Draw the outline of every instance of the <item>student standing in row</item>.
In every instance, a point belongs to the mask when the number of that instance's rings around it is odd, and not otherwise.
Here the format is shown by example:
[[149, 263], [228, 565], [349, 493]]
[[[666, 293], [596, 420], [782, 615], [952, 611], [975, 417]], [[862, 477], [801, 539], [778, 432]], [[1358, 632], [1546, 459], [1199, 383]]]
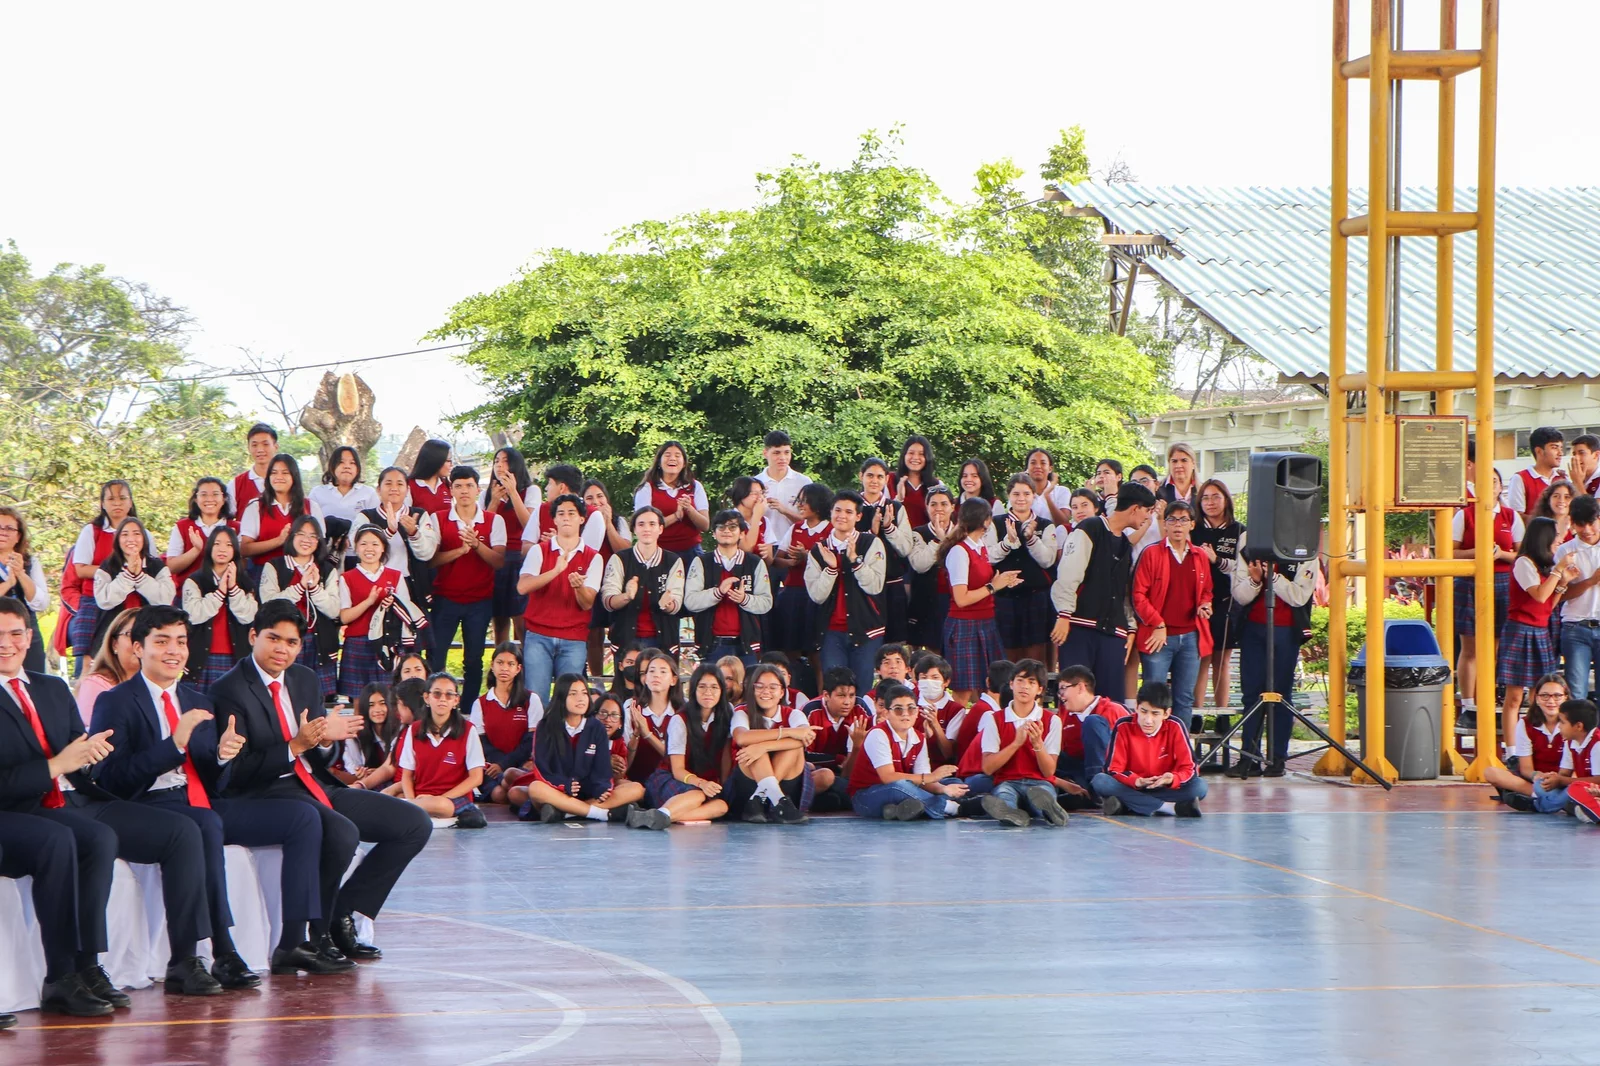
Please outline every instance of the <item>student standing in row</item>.
[[[995, 596], [1026, 581], [1022, 569], [998, 571], [991, 562], [992, 519], [990, 510], [979, 500], [968, 500], [961, 505], [954, 530], [942, 548], [943, 564], [951, 589], [951, 602], [941, 643], [953, 670], [952, 683], [958, 702], [969, 703], [981, 687], [989, 664], [1006, 657], [995, 621]], [[1032, 495], [1026, 484], [1026, 475], [1017, 475], [1023, 482], [1017, 496]]]
[[797, 518], [784, 539], [778, 541], [774, 567], [780, 576], [773, 612], [772, 644], [796, 662], [804, 658], [808, 663], [808, 687], [821, 685], [821, 670], [818, 649], [817, 603], [812, 600], [806, 589], [807, 559], [813, 547], [827, 539], [831, 530], [832, 491], [822, 485], [809, 482], [800, 489], [795, 506]]
[[1541, 494], [1558, 478], [1565, 476], [1561, 468], [1565, 444], [1562, 432], [1555, 427], [1543, 426], [1533, 430], [1529, 437], [1529, 448], [1533, 460], [1532, 465], [1519, 471], [1513, 476], [1506, 495], [1506, 503], [1527, 523], [1535, 516], [1534, 509]]
[[844, 666], [853, 670], [859, 692], [871, 687], [874, 658], [884, 639], [884, 618], [881, 599], [887, 565], [886, 551], [881, 538], [858, 528], [864, 505], [861, 494], [845, 489], [835, 495], [831, 516], [831, 531], [826, 540], [814, 546], [806, 559], [805, 588], [818, 609], [816, 613], [821, 666], [825, 676], [831, 667]]
[[660, 537], [661, 547], [686, 559], [700, 551], [702, 537], [710, 524], [708, 499], [704, 487], [694, 477], [685, 449], [681, 443], [669, 440], [658, 448], [651, 466], [635, 492], [634, 507], [636, 513], [647, 507], [654, 507], [661, 516], [663, 527]]
[[424, 612], [431, 598], [432, 570], [427, 564], [438, 549], [439, 527], [436, 517], [420, 507], [407, 504], [407, 475], [398, 467], [389, 467], [380, 472], [377, 490], [378, 504], [360, 512], [359, 519], [384, 531], [388, 546], [386, 565], [404, 575], [410, 602]]
[[118, 526], [112, 550], [96, 571], [94, 577], [94, 601], [98, 609], [98, 621], [90, 643], [91, 650], [98, 650], [106, 626], [118, 609], [136, 609], [155, 604], [171, 606], [176, 596], [171, 574], [162, 560], [153, 554], [149, 537], [140, 519], [129, 516]]
[[507, 534], [501, 516], [485, 513], [479, 504], [480, 484], [475, 468], [455, 465], [450, 473], [450, 490], [454, 506], [439, 515], [440, 545], [429, 565], [434, 569], [432, 622], [433, 638], [430, 669], [436, 674], [444, 671], [447, 655], [458, 628], [462, 635], [464, 662], [460, 696], [471, 702], [480, 692], [486, 641], [492, 617], [495, 574], [504, 562]]
[[453, 466], [451, 445], [443, 440], [429, 439], [421, 445], [408, 478], [408, 492], [411, 505], [433, 514], [443, 512], [452, 505], [449, 477]]
[[[1269, 777], [1284, 776], [1293, 718], [1289, 708], [1293, 695], [1293, 681], [1301, 645], [1309, 634], [1311, 600], [1318, 568], [1316, 563], [1276, 563], [1253, 560], [1235, 567], [1232, 592], [1237, 615], [1242, 617], [1240, 664], [1242, 698], [1246, 717], [1241, 733], [1241, 757], [1227, 774], [1241, 778], [1262, 773]], [[1260, 738], [1265, 716], [1272, 713], [1273, 748], [1263, 764], [1260, 760]], [[1249, 714], [1269, 686], [1282, 696], [1282, 701]], [[1267, 618], [1264, 585], [1268, 579], [1274, 581], [1275, 615]], [[1267, 677], [1267, 641], [1272, 641], [1274, 677]], [[1247, 560], [1246, 535], [1240, 535], [1239, 560]]]
[[1077, 525], [1066, 540], [1051, 595], [1058, 616], [1050, 638], [1059, 649], [1059, 664], [1087, 666], [1100, 682], [1101, 693], [1119, 703], [1126, 698], [1124, 664], [1130, 655], [1132, 614], [1129, 590], [1134, 549], [1126, 534], [1148, 522], [1156, 501], [1152, 491], [1137, 482], [1123, 486], [1118, 494], [1116, 509], [1109, 518], [1092, 517]]
[[878, 595], [885, 630], [884, 639], [893, 643], [904, 642], [907, 631], [908, 592], [905, 582], [908, 558], [913, 544], [911, 529], [904, 507], [890, 496], [887, 489], [889, 471], [882, 459], [869, 458], [860, 466], [861, 506], [857, 521], [857, 530], [871, 533], [885, 548], [885, 575], [883, 588]]
[[241, 513], [239, 529], [246, 557], [252, 561], [253, 576], [258, 575], [261, 566], [282, 556], [293, 524], [297, 518], [308, 515], [316, 519], [320, 530], [327, 531], [320, 506], [306, 498], [297, 461], [292, 456], [281, 453], [272, 458], [268, 470], [266, 487], [262, 495], [248, 504]]
[[27, 653], [26, 669], [39, 673], [46, 672], [45, 645], [37, 620], [39, 613], [48, 611], [50, 602], [49, 591], [40, 559], [32, 550], [26, 521], [20, 511], [13, 507], [0, 506], [0, 597], [11, 597], [19, 601], [29, 613], [28, 623], [32, 636]]
[[[1051, 514], [1039, 517], [1034, 479], [1027, 474], [1013, 475], [1007, 487], [1007, 510], [997, 513], [983, 536], [996, 575], [1017, 574], [1017, 579], [999, 578], [993, 600], [993, 614], [1005, 657], [1017, 661], [1027, 658], [1043, 660], [1054, 618], [1050, 595], [1057, 548]], [[988, 661], [977, 671], [968, 674], [976, 683]]]
[[1204, 707], [1204, 691], [1209, 676], [1212, 683], [1212, 706], [1219, 709], [1229, 706], [1230, 673], [1231, 661], [1229, 651], [1238, 647], [1239, 637], [1231, 618], [1233, 604], [1231, 575], [1238, 562], [1238, 544], [1245, 527], [1235, 519], [1232, 495], [1223, 481], [1212, 479], [1202, 483], [1199, 490], [1200, 514], [1191, 537], [1197, 549], [1204, 553], [1210, 565], [1212, 589], [1211, 615], [1208, 621], [1211, 635], [1212, 655], [1202, 658], [1194, 693], [1193, 707]]
[[665, 528], [665, 516], [652, 505], [635, 512], [633, 522], [634, 545], [629, 550], [616, 554], [605, 567], [600, 594], [612, 616], [611, 637], [614, 646], [629, 645], [675, 652], [680, 644], [680, 629], [676, 615], [682, 603], [686, 572], [682, 558], [661, 546], [660, 539]]
[[1190, 503], [1180, 499], [1168, 502], [1163, 523], [1167, 539], [1141, 555], [1134, 569], [1132, 596], [1138, 627], [1134, 641], [1142, 661], [1144, 681], [1170, 684], [1174, 720], [1186, 731], [1197, 731], [1192, 716], [1195, 689], [1201, 662], [1211, 658], [1212, 642], [1209, 620], [1213, 604], [1210, 561], [1192, 546], [1188, 537], [1194, 521]]
[[505, 561], [496, 573], [493, 612], [493, 641], [497, 645], [513, 638], [520, 642], [525, 631], [526, 596], [518, 590], [526, 550], [548, 534], [540, 520], [542, 493], [530, 475], [524, 457], [516, 448], [505, 447], [497, 450], [493, 458], [481, 504], [483, 510], [500, 518], [505, 526], [507, 539]]
[[772, 609], [772, 590], [766, 567], [760, 556], [738, 547], [747, 524], [739, 511], [730, 509], [718, 512], [713, 521], [714, 551], [694, 558], [689, 563], [684, 596], [685, 610], [693, 616], [702, 661], [713, 662], [725, 654], [739, 657], [747, 666], [754, 666], [762, 651], [761, 620]]
[[186, 579], [202, 564], [204, 544], [214, 530], [225, 525], [232, 526], [226, 486], [220, 478], [202, 476], [196, 483], [190, 497], [187, 515], [176, 523], [168, 540], [166, 563], [180, 592]]
[[[1504, 627], [1509, 596], [1510, 572], [1525, 531], [1522, 517], [1502, 502], [1503, 491], [1499, 472], [1491, 467], [1493, 528], [1490, 551], [1493, 559], [1493, 632], [1497, 641]], [[1465, 725], [1474, 725], [1476, 712], [1476, 641], [1475, 580], [1469, 576], [1455, 579], [1455, 627], [1461, 642], [1457, 668], [1457, 690], [1460, 694]], [[1455, 542], [1454, 558], [1473, 559], [1476, 552], [1476, 510], [1474, 502], [1475, 442], [1469, 440], [1467, 456], [1467, 505], [1457, 510], [1452, 520], [1451, 535]]]
[[774, 430], [765, 435], [762, 451], [767, 465], [756, 477], [765, 488], [770, 511], [769, 526], [774, 545], [787, 544], [791, 528], [803, 519], [798, 507], [801, 490], [813, 482], [808, 476], [792, 468], [793, 447], [789, 435], [781, 430]]
[[204, 693], [248, 653], [248, 629], [258, 610], [255, 588], [244, 565], [238, 535], [225, 524], [212, 530], [204, 545], [202, 560], [182, 586], [181, 603], [188, 620], [187, 646], [189, 661], [186, 678]]
[[82, 528], [70, 555], [71, 567], [78, 580], [88, 585], [70, 622], [67, 635], [72, 652], [79, 657], [92, 654], [100, 612], [92, 594], [96, 573], [115, 547], [117, 532], [125, 518], [137, 515], [131, 487], [127, 481], [116, 479], [103, 483], [99, 494], [100, 508], [98, 518]]
[[[583, 499], [587, 512], [582, 535], [583, 542], [599, 554], [602, 575], [611, 558], [617, 553], [628, 550], [632, 545], [632, 531], [626, 518], [614, 512], [606, 489], [599, 481], [590, 479], [583, 484]], [[604, 651], [611, 618], [602, 598], [597, 597], [592, 609], [587, 643], [589, 675], [598, 677], [604, 673]]]
[[551, 500], [553, 537], [527, 546], [516, 591], [525, 598], [523, 662], [529, 688], [541, 701], [549, 699], [552, 679], [563, 674], [582, 674], [587, 656], [587, 642], [595, 601], [602, 587], [601, 554], [582, 539], [586, 505], [576, 496], [566, 493]]
[[955, 496], [949, 488], [941, 485], [928, 490], [925, 500], [929, 521], [913, 529], [913, 546], [908, 559], [912, 571], [909, 580], [908, 630], [911, 643], [942, 654], [944, 624], [950, 608], [950, 591], [948, 570], [940, 564], [940, 547], [954, 531]]
[[258, 601], [263, 604], [280, 599], [293, 603], [303, 617], [306, 639], [301, 643], [299, 663], [317, 674], [324, 699], [330, 697], [337, 691], [337, 659], [339, 648], [340, 587], [335, 565], [325, 555], [325, 546], [318, 523], [312, 516], [302, 516], [291, 525], [284, 554], [262, 566], [258, 587]]
[[912, 435], [905, 442], [895, 471], [891, 473], [888, 484], [889, 491], [905, 511], [904, 520], [906, 525], [913, 528], [926, 524], [928, 520], [926, 501], [927, 493], [938, 484], [933, 446], [926, 436]]
[[346, 444], [333, 448], [319, 485], [311, 489], [307, 498], [322, 511], [334, 556], [352, 563], [354, 553], [349, 541], [350, 533], [363, 522], [361, 512], [378, 506], [379, 498], [373, 487], [362, 483], [362, 462], [355, 448]]
[[278, 434], [275, 428], [267, 424], [258, 422], [247, 430], [246, 444], [250, 465], [234, 477], [227, 487], [229, 509], [234, 516], [240, 515], [245, 507], [264, 493], [269, 465], [272, 459], [278, 453]]
[[1575, 537], [1557, 549], [1555, 559], [1558, 566], [1576, 566], [1579, 576], [1570, 583], [1563, 604], [1563, 619], [1559, 648], [1572, 698], [1585, 699], [1595, 689], [1590, 680], [1593, 666], [1600, 661], [1600, 578], [1600, 506], [1593, 495], [1583, 495], [1573, 501], [1570, 514]]
[[387, 674], [386, 664], [395, 661], [403, 650], [426, 646], [427, 617], [412, 603], [401, 572], [385, 564], [389, 547], [381, 529], [364, 523], [356, 530], [353, 543], [357, 561], [339, 577], [339, 619], [346, 633], [340, 656], [338, 691], [354, 700], [369, 686], [384, 682]]

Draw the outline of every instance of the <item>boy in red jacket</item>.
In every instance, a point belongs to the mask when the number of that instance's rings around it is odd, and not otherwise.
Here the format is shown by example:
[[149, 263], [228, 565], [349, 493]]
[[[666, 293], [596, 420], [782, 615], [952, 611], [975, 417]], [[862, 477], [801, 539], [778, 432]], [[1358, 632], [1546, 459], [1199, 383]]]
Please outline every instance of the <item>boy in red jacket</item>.
[[1172, 802], [1178, 817], [1200, 818], [1198, 802], [1206, 796], [1206, 785], [1197, 772], [1190, 749], [1188, 732], [1170, 717], [1171, 689], [1163, 682], [1146, 682], [1138, 691], [1136, 716], [1121, 720], [1112, 731], [1112, 747], [1106, 771], [1095, 776], [1092, 788], [1103, 800], [1102, 809], [1107, 816], [1128, 813], [1150, 816]]

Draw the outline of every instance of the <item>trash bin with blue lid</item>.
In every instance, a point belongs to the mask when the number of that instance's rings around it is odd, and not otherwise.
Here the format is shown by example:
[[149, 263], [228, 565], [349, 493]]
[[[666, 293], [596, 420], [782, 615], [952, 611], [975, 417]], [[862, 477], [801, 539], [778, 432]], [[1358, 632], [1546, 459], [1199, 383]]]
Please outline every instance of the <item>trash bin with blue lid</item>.
[[[1384, 752], [1402, 780], [1428, 780], [1438, 778], [1441, 764], [1442, 693], [1451, 676], [1450, 665], [1440, 651], [1436, 636], [1430, 624], [1420, 619], [1385, 619], [1385, 656], [1384, 663], [1385, 721]], [[1347, 684], [1357, 697], [1358, 720], [1362, 738], [1366, 737], [1366, 700], [1367, 696], [1366, 645], [1351, 661]]]

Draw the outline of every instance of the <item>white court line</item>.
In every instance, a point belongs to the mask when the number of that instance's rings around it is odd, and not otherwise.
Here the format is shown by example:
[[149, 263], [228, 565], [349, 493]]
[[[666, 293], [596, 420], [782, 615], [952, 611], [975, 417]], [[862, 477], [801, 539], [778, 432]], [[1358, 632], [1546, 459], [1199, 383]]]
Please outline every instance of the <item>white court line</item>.
[[[719, 1041], [718, 1066], [738, 1066], [742, 1061], [742, 1046], [732, 1028], [710, 999], [691, 983], [634, 959], [588, 947], [583, 945], [503, 926], [414, 912], [395, 911], [390, 913], [396, 916], [439, 922], [521, 938], [612, 962], [671, 987], [688, 1002], [696, 1006], [701, 1017], [716, 1035]], [[483, 1061], [471, 1066], [487, 1066], [487, 1061], [503, 1061], [496, 1059]]]
[[473, 974], [427, 969], [415, 969], [409, 972], [423, 973], [492, 984], [519, 990], [544, 999], [562, 1010], [562, 1021], [556, 1029], [538, 1040], [503, 1053], [478, 1059], [462, 1066], [490, 1066], [523, 1058], [559, 1044], [576, 1034], [586, 1021], [586, 1012], [575, 1003], [556, 993], [523, 984]]

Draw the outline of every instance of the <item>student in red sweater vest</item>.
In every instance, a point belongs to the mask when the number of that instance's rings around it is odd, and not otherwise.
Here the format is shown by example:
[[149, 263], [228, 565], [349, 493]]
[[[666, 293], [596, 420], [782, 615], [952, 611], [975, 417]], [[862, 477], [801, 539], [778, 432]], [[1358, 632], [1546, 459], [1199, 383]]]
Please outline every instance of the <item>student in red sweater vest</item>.
[[1086, 666], [1068, 666], [1060, 671], [1057, 683], [1058, 711], [1062, 724], [1062, 748], [1054, 779], [1064, 807], [1070, 811], [1099, 805], [1093, 790], [1093, 780], [1105, 771], [1114, 725], [1130, 715], [1125, 706], [1097, 695], [1095, 676]]
[[942, 779], [954, 776], [954, 765], [931, 766], [927, 738], [916, 729], [920, 713], [915, 694], [904, 685], [892, 684], [882, 691], [880, 705], [888, 717], [867, 732], [848, 785], [853, 810], [858, 816], [893, 821], [912, 821], [924, 815], [933, 820], [956, 815], [960, 810], [957, 801], [968, 792], [965, 784], [955, 781], [946, 784]]
[[1003, 826], [1023, 827], [1036, 815], [1054, 826], [1065, 826], [1069, 817], [1057, 801], [1052, 782], [1060, 750], [1061, 724], [1058, 718], [1045, 709], [1042, 698], [1048, 670], [1040, 660], [1025, 659], [1016, 663], [1011, 682], [1012, 699], [1003, 712], [989, 714], [979, 728], [979, 743], [982, 754], [982, 773], [994, 781], [994, 791], [981, 800], [982, 809]]
[[1507, 755], [1513, 760], [1509, 767], [1491, 766], [1484, 771], [1484, 782], [1495, 788], [1496, 798], [1515, 810], [1530, 812], [1535, 809], [1532, 801], [1534, 780], [1559, 772], [1565, 745], [1560, 723], [1559, 709], [1569, 697], [1568, 685], [1561, 673], [1553, 672], [1540, 677], [1534, 687], [1534, 704], [1527, 715], [1517, 719], [1515, 739]]
[[1188, 731], [1170, 716], [1172, 692], [1164, 682], [1145, 682], [1138, 691], [1136, 714], [1119, 722], [1112, 732], [1112, 746], [1107, 768], [1093, 779], [1094, 791], [1102, 798], [1105, 815], [1131, 814], [1148, 815], [1158, 813], [1168, 803], [1174, 804], [1177, 817], [1200, 818], [1198, 803], [1207, 793], [1206, 785], [1199, 775], [1190, 750]]
[[479, 733], [460, 711], [458, 682], [449, 674], [438, 673], [429, 678], [426, 699], [428, 713], [413, 724], [405, 735], [399, 761], [403, 798], [421, 807], [439, 825], [454, 825], [460, 828], [484, 828], [487, 820], [473, 802], [474, 791], [482, 784], [485, 760]]
[[278, 434], [275, 428], [267, 424], [258, 422], [248, 429], [246, 443], [251, 466], [235, 476], [227, 487], [227, 502], [233, 515], [238, 516], [248, 504], [262, 495], [265, 489], [268, 466], [278, 450]]
[[432, 616], [434, 640], [428, 665], [436, 673], [441, 672], [458, 627], [462, 634], [464, 656], [462, 697], [470, 703], [480, 692], [485, 648], [492, 617], [495, 574], [504, 563], [507, 535], [502, 517], [484, 511], [479, 503], [480, 483], [476, 470], [465, 465], [452, 467], [449, 478], [453, 506], [438, 513], [440, 544], [429, 565], [434, 569]]
[[847, 785], [862, 740], [873, 724], [873, 716], [863, 700], [856, 696], [855, 673], [847, 667], [837, 666], [829, 669], [823, 676], [823, 694], [804, 705], [801, 712], [815, 732], [805, 754], [815, 790], [811, 810], [822, 813], [844, 810], [850, 803]]

